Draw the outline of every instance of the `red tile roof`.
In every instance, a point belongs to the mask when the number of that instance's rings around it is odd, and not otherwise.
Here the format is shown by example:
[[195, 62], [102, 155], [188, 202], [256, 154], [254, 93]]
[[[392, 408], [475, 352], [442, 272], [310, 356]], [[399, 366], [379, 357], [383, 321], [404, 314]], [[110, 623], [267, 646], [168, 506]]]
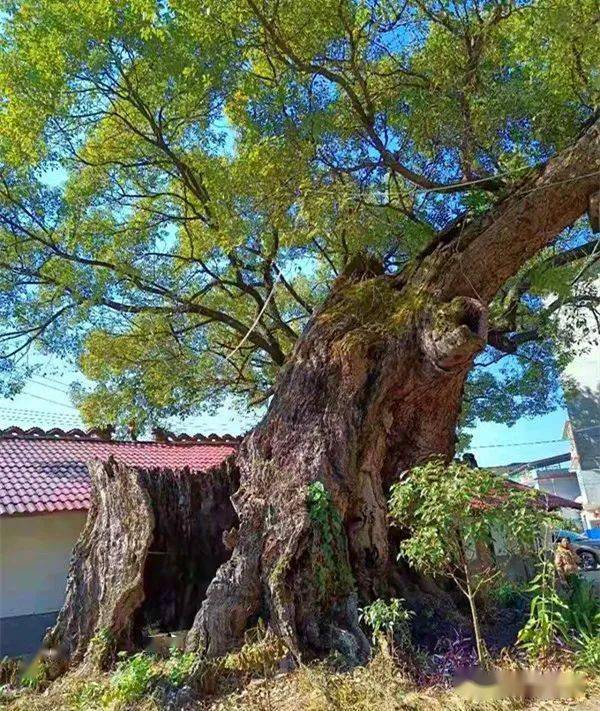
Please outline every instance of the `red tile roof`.
[[13, 428], [0, 432], [0, 515], [31, 514], [68, 510], [85, 512], [90, 506], [90, 479], [86, 463], [95, 459], [106, 460], [110, 456], [131, 466], [180, 468], [187, 467], [194, 470], [204, 471], [219, 464], [236, 451], [238, 442], [235, 438], [225, 439], [213, 435], [200, 441], [191, 438], [168, 443], [103, 441], [97, 432], [72, 431], [67, 433], [57, 430], [46, 432], [38, 429], [26, 432]]
[[577, 510], [582, 510], [582, 504], [555, 494], [550, 493], [540, 489], [533, 489], [533, 488], [515, 481], [508, 479], [507, 481], [507, 485], [513, 488], [523, 490], [534, 490], [541, 505], [548, 511], [553, 511], [559, 508], [571, 508]]
[[[577, 510], [582, 510], [582, 504], [569, 499], [528, 486], [510, 479], [507, 479], [503, 482], [505, 487], [522, 491], [531, 491], [535, 493], [535, 502], [537, 507], [550, 511], [554, 511], [560, 508], [569, 508]], [[484, 500], [476, 499], [471, 502], [471, 506], [475, 508], [482, 509], [498, 506], [502, 501], [502, 497], [490, 497]]]

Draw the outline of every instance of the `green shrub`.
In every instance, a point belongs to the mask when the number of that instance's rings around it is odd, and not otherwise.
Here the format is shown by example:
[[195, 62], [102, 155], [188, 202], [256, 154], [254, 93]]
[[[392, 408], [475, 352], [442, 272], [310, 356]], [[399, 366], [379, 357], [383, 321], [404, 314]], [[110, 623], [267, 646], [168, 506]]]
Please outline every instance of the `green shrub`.
[[480, 597], [501, 574], [494, 562], [477, 557], [478, 548], [488, 548], [492, 542], [492, 531], [503, 538], [508, 549], [519, 553], [534, 546], [542, 526], [548, 522], [547, 513], [535, 505], [536, 494], [532, 490], [524, 491], [508, 488], [505, 481], [492, 472], [456, 462], [448, 465], [439, 457], [413, 469], [399, 482], [392, 486], [389, 504], [391, 517], [409, 533], [400, 545], [399, 558], [404, 558], [413, 567], [426, 575], [443, 576], [451, 580], [468, 600], [479, 662], [484, 666], [489, 662], [479, 618]]
[[567, 619], [568, 607], [556, 590], [556, 575], [553, 563], [545, 557], [541, 557], [539, 572], [532, 581], [527, 590], [534, 596], [531, 601], [529, 617], [526, 623], [519, 633], [518, 642], [532, 661], [541, 661], [549, 657], [556, 650], [559, 640], [569, 640], [569, 631]]
[[575, 668], [579, 670], [600, 674], [600, 634], [595, 634], [591, 635], [586, 633], [581, 636], [578, 640], [578, 649], [575, 658]]
[[496, 584], [491, 586], [488, 595], [495, 603], [504, 608], [514, 607], [518, 602], [526, 597], [527, 587], [518, 583], [507, 579], [503, 579]]
[[314, 538], [313, 543], [313, 551], [314, 575], [316, 586], [323, 601], [327, 601], [336, 596], [353, 590], [355, 586], [354, 579], [348, 562], [347, 543], [341, 516], [337, 510], [330, 493], [320, 481], [315, 481], [308, 486], [307, 499], [307, 507], [313, 527]]
[[76, 711], [94, 711], [105, 708], [104, 699], [106, 692], [106, 685], [102, 683], [94, 681], [89, 681], [73, 693], [73, 706]]
[[41, 691], [49, 683], [48, 680], [46, 669], [42, 660], [38, 656], [26, 670], [21, 678], [21, 685], [32, 690]]
[[372, 631], [373, 641], [375, 641], [381, 633], [385, 633], [388, 639], [391, 643], [396, 635], [399, 637], [403, 646], [410, 643], [410, 632], [408, 627], [408, 623], [414, 612], [405, 608], [403, 599], [392, 598], [387, 602], [380, 598], [362, 609], [360, 617]]
[[172, 685], [180, 687], [185, 684], [198, 668], [200, 659], [197, 653], [191, 652], [186, 652], [173, 648], [167, 661], [164, 666], [164, 675]]
[[157, 672], [153, 658], [142, 652], [119, 660], [115, 673], [111, 676], [109, 687], [103, 697], [103, 702], [107, 704], [114, 702], [125, 704], [138, 700], [149, 690], [152, 683], [157, 678]]
[[600, 600], [591, 583], [577, 576], [571, 576], [570, 581], [570, 590], [566, 600], [568, 608], [565, 613], [565, 619], [570, 629], [579, 636], [586, 635], [594, 636], [600, 634]]

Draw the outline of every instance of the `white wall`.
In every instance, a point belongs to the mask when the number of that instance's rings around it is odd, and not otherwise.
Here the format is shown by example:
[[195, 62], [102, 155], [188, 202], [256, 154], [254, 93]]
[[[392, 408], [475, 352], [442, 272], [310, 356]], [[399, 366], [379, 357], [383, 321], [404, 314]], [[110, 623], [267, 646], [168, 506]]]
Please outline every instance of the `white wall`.
[[72, 549], [84, 525], [86, 518], [86, 512], [62, 512], [42, 515], [0, 517], [0, 618], [21, 615], [38, 614], [59, 610], [63, 603], [67, 572]]
[[542, 490], [570, 500], [575, 502], [581, 495], [581, 490], [575, 473], [570, 477], [560, 477], [548, 479], [543, 479], [539, 481], [539, 488]]

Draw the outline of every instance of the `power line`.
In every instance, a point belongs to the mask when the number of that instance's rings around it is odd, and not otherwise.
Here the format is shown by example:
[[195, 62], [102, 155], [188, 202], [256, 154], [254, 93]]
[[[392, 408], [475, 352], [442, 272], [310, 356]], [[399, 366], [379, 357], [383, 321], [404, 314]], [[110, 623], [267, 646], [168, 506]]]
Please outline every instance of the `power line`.
[[58, 385], [65, 387], [67, 385], [64, 382], [48, 376], [44, 375], [45, 380], [46, 380], [55, 384]]
[[533, 445], [562, 442], [566, 442], [566, 440], [562, 438], [558, 439], [535, 441], [524, 442], [502, 443], [493, 444], [477, 445], [473, 445], [473, 449], [487, 448], [506, 447], [528, 446]]
[[22, 394], [26, 395], [33, 398], [59, 406], [67, 408], [74, 410], [78, 409], [74, 406], [54, 400], [30, 393], [24, 391]]
[[42, 381], [31, 378], [29, 381], [37, 385], [60, 392], [60, 393], [70, 395], [69, 391], [63, 388], [59, 388], [53, 385], [51, 385]]
[[67, 420], [80, 422], [82, 418], [77, 415], [68, 413], [57, 413], [24, 409], [5, 407], [0, 407], [0, 417], [6, 419], [6, 415], [19, 418], [23, 417], [28, 418], [50, 419], [57, 420]]

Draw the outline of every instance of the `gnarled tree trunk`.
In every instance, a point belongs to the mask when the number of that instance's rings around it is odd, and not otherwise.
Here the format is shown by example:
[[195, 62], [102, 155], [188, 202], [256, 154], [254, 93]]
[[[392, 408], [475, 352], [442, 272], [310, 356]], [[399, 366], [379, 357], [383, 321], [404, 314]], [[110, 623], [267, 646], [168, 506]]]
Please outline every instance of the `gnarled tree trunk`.
[[85, 526], [73, 551], [67, 585], [66, 598], [55, 625], [44, 640], [45, 646], [60, 650], [61, 655], [70, 663], [82, 662], [90, 648], [90, 642], [101, 631], [105, 631], [106, 639], [117, 639], [122, 648], [130, 648], [134, 613], [143, 600], [143, 572], [154, 529], [155, 520], [148, 492], [140, 484], [138, 471], [115, 463], [90, 462], [89, 467], [92, 483], [92, 500]]
[[[208, 471], [133, 468], [112, 459], [106, 462], [95, 461], [88, 464], [92, 482], [92, 503], [86, 523], [72, 555], [65, 602], [54, 627], [45, 639], [45, 646], [59, 650], [63, 661], [71, 665], [81, 662], [103, 665], [106, 651], [121, 649], [132, 650], [144, 642], [143, 629], [150, 626], [161, 631], [188, 629], [218, 567], [229, 557], [230, 552], [223, 541], [223, 534], [238, 523], [230, 499], [239, 482], [237, 469], [231, 459]], [[99, 645], [90, 644], [95, 637]]]
[[368, 644], [357, 625], [357, 600], [371, 598], [386, 590], [389, 562], [386, 508], [386, 491], [399, 473], [433, 455], [452, 456], [463, 387], [474, 357], [487, 341], [487, 308], [496, 291], [521, 265], [587, 209], [589, 195], [598, 189], [600, 168], [599, 123], [594, 124], [570, 150], [563, 151], [504, 198], [487, 216], [445, 233], [399, 276], [383, 275], [369, 260], [358, 261], [338, 280], [325, 304], [312, 318], [280, 376], [269, 410], [262, 422], [243, 442], [238, 458], [242, 482], [233, 502], [240, 520], [237, 544], [231, 558], [218, 570], [187, 639], [188, 647], [219, 656], [240, 644], [246, 626], [259, 615], [267, 618], [271, 627], [284, 638], [294, 656], [306, 651], [320, 653], [336, 648], [359, 661], [368, 654]]

